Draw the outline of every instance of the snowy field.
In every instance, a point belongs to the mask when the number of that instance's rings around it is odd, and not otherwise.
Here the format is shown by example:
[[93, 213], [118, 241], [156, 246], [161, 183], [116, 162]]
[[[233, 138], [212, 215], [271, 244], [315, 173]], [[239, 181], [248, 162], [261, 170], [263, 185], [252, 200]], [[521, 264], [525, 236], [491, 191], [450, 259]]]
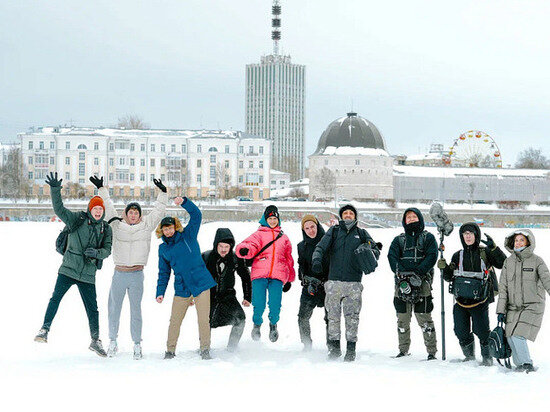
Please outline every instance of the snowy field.
[[[133, 361], [129, 328], [129, 311], [127, 299], [124, 304], [119, 337], [120, 352], [116, 358], [101, 358], [87, 349], [90, 341], [86, 314], [75, 286], [68, 292], [52, 325], [48, 344], [34, 343], [33, 338], [40, 327], [47, 304], [52, 292], [61, 258], [55, 251], [54, 242], [62, 223], [0, 223], [1, 279], [0, 373], [2, 410], [122, 410], [155, 410], [222, 407], [229, 410], [335, 410], [341, 408], [398, 410], [464, 410], [521, 406], [530, 407], [542, 406], [550, 376], [550, 314], [546, 317], [537, 341], [530, 345], [532, 358], [539, 371], [530, 375], [508, 372], [499, 366], [488, 367], [451, 362], [463, 356], [452, 330], [452, 298], [446, 293], [447, 331], [447, 360], [428, 362], [420, 331], [413, 318], [411, 356], [405, 359], [391, 359], [398, 352], [395, 312], [392, 304], [393, 280], [385, 255], [392, 238], [400, 232], [396, 229], [369, 229], [374, 239], [384, 243], [383, 257], [377, 271], [364, 279], [363, 306], [359, 331], [358, 358], [355, 363], [327, 362], [322, 310], [318, 308], [312, 319], [314, 351], [303, 354], [298, 332], [297, 316], [301, 288], [297, 282], [283, 297], [279, 341], [273, 344], [267, 340], [267, 320], [262, 327], [262, 342], [253, 342], [250, 337], [252, 308], [245, 308], [248, 323], [238, 353], [230, 354], [225, 349], [230, 327], [215, 329], [212, 334], [212, 361], [201, 361], [198, 354], [198, 332], [195, 309], [190, 309], [183, 323], [176, 358], [169, 361], [163, 359], [174, 286], [169, 285], [166, 302], [159, 304], [154, 301], [157, 275], [157, 239], [153, 240], [152, 251], [146, 273], [143, 303], [143, 360]], [[108, 344], [107, 321], [107, 299], [114, 265], [109, 257], [97, 277], [97, 285], [101, 335], [105, 348]], [[253, 223], [205, 223], [198, 236], [203, 250], [211, 248], [215, 230], [219, 227], [229, 227], [239, 242], [258, 226]], [[537, 251], [549, 263], [550, 230], [534, 230], [538, 245]], [[434, 284], [435, 306], [434, 317], [441, 348], [439, 276]], [[282, 223], [294, 246], [302, 239], [299, 223]], [[447, 259], [460, 246], [456, 231], [447, 242]], [[500, 246], [508, 229], [487, 229]], [[494, 303], [491, 307], [491, 326], [496, 324]], [[238, 299], [243, 298], [239, 280], [237, 286]], [[476, 338], [477, 354], [479, 359], [479, 346]]]

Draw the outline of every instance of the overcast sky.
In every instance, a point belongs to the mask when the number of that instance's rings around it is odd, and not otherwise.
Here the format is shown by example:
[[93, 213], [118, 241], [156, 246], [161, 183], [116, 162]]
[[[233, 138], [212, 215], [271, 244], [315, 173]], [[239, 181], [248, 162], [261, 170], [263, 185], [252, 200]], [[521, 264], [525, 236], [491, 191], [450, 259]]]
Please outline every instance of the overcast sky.
[[[413, 154], [422, 152], [434, 141], [449, 146], [460, 133], [474, 128], [490, 133], [500, 146], [505, 164], [514, 163], [519, 152], [529, 146], [540, 147], [550, 156], [550, 2], [545, 0], [489, 0], [477, 1], [282, 0], [282, 51], [291, 55], [294, 63], [306, 64], [306, 156], [312, 153], [324, 128], [352, 108], [379, 127], [392, 154]], [[271, 53], [270, 26], [271, 0], [167, 0], [145, 1], [0, 0], [0, 140], [14, 141], [17, 133], [31, 126], [70, 124], [81, 126], [113, 125], [125, 113], [137, 113], [154, 128], [215, 128], [244, 130], [244, 95], [245, 64], [258, 62], [261, 55]]]

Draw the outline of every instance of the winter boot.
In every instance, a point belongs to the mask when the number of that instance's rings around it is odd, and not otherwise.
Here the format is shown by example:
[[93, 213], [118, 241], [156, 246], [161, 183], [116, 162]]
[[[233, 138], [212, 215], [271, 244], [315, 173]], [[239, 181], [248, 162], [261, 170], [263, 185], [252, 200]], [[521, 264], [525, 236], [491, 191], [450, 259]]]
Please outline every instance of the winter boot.
[[244, 321], [232, 326], [228, 342], [227, 349], [230, 352], [235, 352], [237, 349], [238, 345], [243, 333], [245, 325], [245, 321]]
[[93, 351], [102, 357], [107, 357], [107, 353], [104, 350], [102, 346], [102, 343], [100, 339], [92, 339], [89, 349]]
[[346, 362], [351, 362], [355, 361], [356, 357], [356, 342], [349, 342], [348, 340], [347, 344], [346, 355], [345, 353], [344, 360]]
[[534, 372], [538, 369], [531, 364], [529, 363], [524, 363], [522, 366], [522, 371], [526, 371], [524, 372], [528, 373]]
[[165, 354], [164, 359], [172, 359], [176, 356], [175, 353], [176, 352], [166, 351]]
[[256, 341], [260, 340], [261, 336], [261, 325], [258, 325], [254, 324], [251, 334], [252, 339], [255, 341]]
[[312, 349], [312, 341], [310, 340], [304, 340], [303, 345], [303, 352], [310, 352]]
[[493, 364], [493, 359], [490, 354], [490, 350], [488, 344], [484, 345], [481, 345], [481, 350], [482, 360], [481, 365], [484, 366], [492, 366]]
[[428, 354], [427, 359], [427, 361], [435, 360], [437, 359], [435, 355], [436, 354]]
[[48, 333], [49, 332], [47, 329], [43, 328], [41, 328], [36, 336], [35, 335], [34, 341], [43, 343], [47, 343]]
[[212, 359], [212, 355], [211, 357], [209, 349], [202, 349], [200, 352], [201, 359], [204, 360], [210, 360]]
[[406, 352], [408, 353], [403, 352], [399, 352], [395, 357], [395, 358], [399, 358], [403, 357], [410, 356], [410, 353]]
[[270, 326], [269, 339], [271, 342], [276, 342], [278, 339], [279, 335], [276, 324], [271, 324], [270, 322]]
[[464, 362], [473, 361], [476, 359], [475, 356], [475, 345], [473, 340], [470, 344], [465, 345], [461, 345], [462, 350], [465, 357], [466, 358], [462, 361]]
[[118, 346], [116, 340], [111, 340], [108, 348], [107, 353], [108, 357], [114, 357], [118, 351]]
[[329, 340], [328, 343], [329, 348], [328, 359], [330, 360], [334, 360], [338, 359], [341, 355], [342, 354], [340, 346], [340, 341], [338, 340]]
[[135, 360], [139, 360], [143, 358], [141, 344], [139, 343], [135, 343], [134, 346], [133, 353], [134, 351], [133, 358]]

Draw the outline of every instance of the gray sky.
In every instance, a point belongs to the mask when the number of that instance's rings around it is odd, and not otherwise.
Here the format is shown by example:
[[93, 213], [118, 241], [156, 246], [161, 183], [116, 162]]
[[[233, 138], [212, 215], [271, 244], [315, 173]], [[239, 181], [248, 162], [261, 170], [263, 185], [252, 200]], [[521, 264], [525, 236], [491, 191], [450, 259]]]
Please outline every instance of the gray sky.
[[[550, 2], [543, 0], [410, 1], [348, 0], [282, 0], [282, 51], [307, 68], [306, 156], [312, 153], [323, 130], [333, 120], [346, 114], [352, 103], [357, 113], [375, 123], [384, 135], [391, 154], [423, 152], [432, 141], [448, 145], [465, 130], [480, 129], [494, 136], [502, 151], [504, 164], [514, 163], [518, 152], [529, 146], [540, 147], [550, 156], [550, 24]], [[245, 64], [258, 62], [261, 55], [271, 53], [270, 26], [271, 0], [170, 0], [140, 1], [0, 0], [0, 140], [11, 141], [30, 126], [68, 124], [72, 120], [76, 126], [112, 125], [125, 113], [138, 113], [154, 128], [216, 128], [244, 130], [244, 88]]]

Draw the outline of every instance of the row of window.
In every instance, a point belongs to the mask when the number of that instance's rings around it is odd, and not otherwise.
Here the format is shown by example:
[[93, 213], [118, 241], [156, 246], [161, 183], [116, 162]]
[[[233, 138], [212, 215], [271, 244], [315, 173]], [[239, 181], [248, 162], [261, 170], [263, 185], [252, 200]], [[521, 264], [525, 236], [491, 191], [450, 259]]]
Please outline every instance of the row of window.
[[[135, 143], [128, 144], [127, 142], [111, 142], [109, 145], [109, 151], [114, 151], [116, 146], [116, 150], [126, 149], [130, 148], [130, 151], [135, 151]], [[65, 150], [71, 150], [71, 141], [65, 141]], [[181, 144], [181, 153], [187, 153], [187, 144]], [[40, 140], [38, 149], [43, 150], [45, 149], [45, 142]], [[177, 144], [170, 144], [170, 152], [176, 152]], [[255, 146], [248, 146], [248, 154], [255, 154], [254, 150]], [[87, 150], [87, 145], [81, 144], [76, 148], [79, 150]], [[31, 150], [34, 148], [34, 141], [28, 141], [28, 149]], [[196, 147], [196, 153], [202, 153], [202, 145], [198, 144]], [[150, 152], [156, 152], [156, 144], [150, 144]], [[166, 152], [166, 144], [160, 144], [160, 152]], [[264, 146], [258, 146], [258, 154], [264, 154]], [[145, 153], [146, 150], [146, 144], [140, 144], [140, 150]], [[230, 146], [225, 144], [224, 153], [230, 153]], [[208, 152], [218, 152], [217, 147], [210, 147]], [[94, 149], [95, 151], [99, 150], [99, 143], [94, 141]], [[50, 149], [55, 149], [55, 141], [50, 141]], [[244, 154], [244, 146], [239, 146], [239, 153]]]
[[[355, 166], [359, 166], [361, 165], [361, 161], [360, 159], [356, 159], [355, 162]], [[324, 160], [324, 165], [327, 166], [329, 165], [329, 160], [327, 159]], [[371, 165], [374, 166], [376, 165], [376, 160], [371, 160]], [[387, 160], [384, 160], [383, 162], [383, 166], [386, 167], [387, 167]]]

